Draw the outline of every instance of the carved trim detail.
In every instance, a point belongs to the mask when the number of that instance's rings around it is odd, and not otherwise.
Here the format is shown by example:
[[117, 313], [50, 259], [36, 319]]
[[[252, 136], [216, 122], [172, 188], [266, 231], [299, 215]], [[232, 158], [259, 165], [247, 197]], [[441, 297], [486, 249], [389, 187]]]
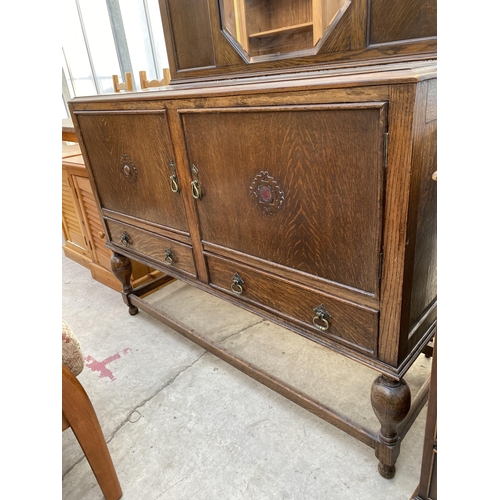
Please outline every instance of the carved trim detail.
[[274, 178], [266, 171], [261, 171], [253, 180], [249, 188], [253, 199], [258, 207], [263, 211], [265, 215], [274, 215], [281, 207], [285, 200], [285, 195]]
[[122, 154], [120, 160], [120, 171], [125, 178], [133, 185], [136, 183], [138, 175], [138, 170], [129, 156], [125, 154]]

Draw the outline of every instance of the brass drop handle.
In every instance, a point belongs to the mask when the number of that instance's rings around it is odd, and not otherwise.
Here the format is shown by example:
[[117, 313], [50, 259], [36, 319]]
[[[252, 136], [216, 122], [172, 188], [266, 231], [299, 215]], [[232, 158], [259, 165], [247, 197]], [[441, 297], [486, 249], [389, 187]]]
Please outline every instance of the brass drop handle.
[[165, 260], [167, 264], [168, 265], [172, 265], [174, 261], [174, 256], [172, 251], [171, 248], [167, 248], [165, 251]]
[[198, 179], [198, 171], [197, 167], [193, 164], [191, 168], [191, 171], [193, 175], [193, 179], [191, 183], [192, 191], [192, 195], [194, 199], [201, 200], [202, 196], [202, 192], [200, 183]]
[[175, 175], [171, 175], [173, 176], [170, 176], [171, 189], [173, 193], [179, 193], [180, 191], [180, 189], [177, 181], [177, 177]]
[[175, 164], [173, 160], [172, 159], [169, 163], [169, 167], [172, 173], [170, 177], [170, 183], [171, 189], [173, 193], [178, 193], [180, 192], [180, 188], [178, 182], [176, 168]]
[[313, 318], [312, 323], [313, 321], [314, 326], [322, 331], [327, 331], [330, 326], [329, 319], [332, 317], [323, 305], [318, 305], [313, 311], [317, 314]]
[[238, 295], [242, 294], [243, 290], [243, 286], [244, 282], [242, 278], [240, 277], [238, 273], [234, 273], [236, 274], [232, 277], [231, 289], [234, 293]]
[[121, 244], [126, 247], [128, 247], [131, 243], [132, 245], [132, 241], [130, 237], [126, 231], [124, 231], [121, 236]]

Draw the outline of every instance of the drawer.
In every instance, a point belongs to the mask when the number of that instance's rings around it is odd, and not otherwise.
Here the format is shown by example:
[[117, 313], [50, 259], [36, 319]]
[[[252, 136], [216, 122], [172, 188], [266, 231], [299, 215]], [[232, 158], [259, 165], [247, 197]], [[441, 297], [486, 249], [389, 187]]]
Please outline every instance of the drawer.
[[[108, 219], [106, 221], [112, 242], [118, 245], [148, 257], [153, 260], [164, 266], [166, 265], [173, 269], [182, 271], [196, 277], [196, 273], [191, 246], [137, 228], [123, 223]], [[167, 260], [167, 256], [171, 257]]]
[[379, 311], [345, 301], [269, 273], [260, 271], [246, 265], [210, 254], [205, 254], [210, 276], [210, 285], [214, 288], [230, 294], [236, 298], [280, 317], [307, 332], [312, 333], [314, 337], [337, 342], [358, 350], [375, 357], [377, 350], [378, 324]]

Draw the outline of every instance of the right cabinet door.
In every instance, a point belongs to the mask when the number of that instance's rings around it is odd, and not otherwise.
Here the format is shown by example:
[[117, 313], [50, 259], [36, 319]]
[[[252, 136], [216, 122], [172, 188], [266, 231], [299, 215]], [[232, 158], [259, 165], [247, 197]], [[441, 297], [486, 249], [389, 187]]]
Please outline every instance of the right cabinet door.
[[190, 165], [201, 192], [197, 205], [203, 243], [212, 244], [211, 251], [217, 246], [243, 253], [344, 285], [378, 297], [382, 217], [384, 156], [384, 135], [386, 131], [386, 106], [384, 102], [353, 104], [282, 106], [180, 110]]

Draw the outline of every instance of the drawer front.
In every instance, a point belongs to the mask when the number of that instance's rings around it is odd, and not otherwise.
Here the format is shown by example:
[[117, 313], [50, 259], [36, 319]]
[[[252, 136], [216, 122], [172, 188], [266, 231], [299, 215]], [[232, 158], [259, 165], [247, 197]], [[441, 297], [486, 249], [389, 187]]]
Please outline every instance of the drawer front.
[[112, 240], [115, 244], [144, 255], [165, 266], [166, 265], [174, 270], [184, 272], [196, 277], [196, 273], [191, 246], [148, 232], [129, 225], [110, 220], [105, 220]]
[[89, 161], [89, 167], [95, 180], [102, 208], [107, 209], [175, 229], [188, 232], [188, 225], [181, 193], [172, 191], [171, 176], [175, 174], [170, 164], [174, 157], [165, 110], [142, 110], [124, 111], [78, 112], [76, 115]]
[[[231, 260], [212, 255], [206, 254], [211, 286], [239, 298], [243, 301], [282, 317], [286, 320], [317, 336], [344, 344], [361, 351], [371, 356], [376, 356], [378, 329], [378, 311], [366, 307], [353, 304], [313, 290]], [[319, 306], [323, 306], [330, 317], [314, 312]]]
[[203, 241], [240, 252], [310, 274], [374, 296], [378, 296], [382, 217], [384, 136], [386, 129], [385, 104], [375, 103], [307, 106], [181, 110], [190, 165], [195, 164], [202, 195], [196, 203]]

